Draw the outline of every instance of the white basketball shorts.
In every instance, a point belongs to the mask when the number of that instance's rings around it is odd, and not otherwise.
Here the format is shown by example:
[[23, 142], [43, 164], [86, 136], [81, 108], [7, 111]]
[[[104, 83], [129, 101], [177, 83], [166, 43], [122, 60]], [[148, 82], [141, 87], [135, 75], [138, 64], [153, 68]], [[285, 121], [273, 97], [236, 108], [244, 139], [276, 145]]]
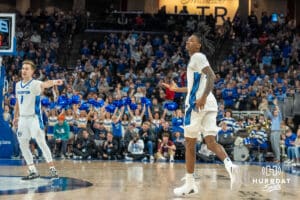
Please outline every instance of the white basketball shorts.
[[40, 118], [36, 115], [31, 115], [29, 116], [20, 116], [18, 123], [18, 129], [17, 134], [18, 138], [22, 138], [26, 139], [35, 138], [39, 135], [37, 134], [45, 134], [44, 132], [44, 128], [43, 123]]
[[201, 133], [202, 133], [204, 138], [209, 135], [216, 136], [220, 128], [217, 125], [216, 119], [217, 115], [217, 111], [203, 111], [195, 112], [193, 109], [190, 113], [186, 113], [185, 118], [184, 135], [185, 137], [194, 138], [198, 138], [200, 132]]

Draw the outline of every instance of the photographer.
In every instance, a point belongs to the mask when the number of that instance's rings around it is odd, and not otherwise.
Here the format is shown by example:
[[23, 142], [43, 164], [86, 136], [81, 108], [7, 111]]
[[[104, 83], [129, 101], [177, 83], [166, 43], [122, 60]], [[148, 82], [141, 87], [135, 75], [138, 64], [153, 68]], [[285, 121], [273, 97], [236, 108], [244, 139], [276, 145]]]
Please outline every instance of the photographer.
[[135, 127], [135, 123], [130, 123], [125, 133], [124, 138], [124, 146], [122, 147], [125, 153], [129, 150], [128, 149], [129, 144], [133, 138], [134, 135], [138, 133], [138, 129]]
[[152, 161], [154, 160], [153, 151], [156, 139], [156, 138], [153, 133], [150, 129], [150, 122], [144, 122], [142, 125], [141, 129], [139, 131], [139, 135], [140, 137], [143, 141], [145, 145], [145, 147], [144, 147], [146, 151], [150, 156], [150, 161]]
[[143, 140], [140, 139], [138, 134], [134, 134], [133, 137], [133, 138], [130, 142], [128, 146], [128, 155], [126, 156], [126, 160], [140, 160], [144, 158], [145, 157], [144, 150], [144, 144]]
[[158, 151], [156, 155], [157, 159], [157, 160], [162, 161], [166, 161], [168, 158], [170, 162], [174, 162], [174, 157], [176, 149], [176, 147], [174, 143], [170, 140], [169, 139], [169, 134], [165, 133], [164, 133], [161, 141], [158, 146]]
[[93, 137], [96, 147], [96, 148], [100, 153], [100, 150], [106, 140], [107, 131], [102, 121], [100, 122], [95, 121], [92, 126], [92, 129], [94, 133]]
[[74, 143], [74, 150], [73, 148], [74, 154], [74, 158], [77, 159], [91, 159], [93, 153], [95, 148], [94, 149], [95, 145], [93, 139], [91, 138], [89, 132], [86, 130], [88, 129], [82, 129], [82, 132], [79, 137], [78, 136]]
[[103, 144], [100, 157], [101, 158], [105, 160], [116, 160], [117, 158], [118, 146], [118, 142], [113, 139], [113, 136], [111, 132], [108, 132], [107, 135], [107, 139]]

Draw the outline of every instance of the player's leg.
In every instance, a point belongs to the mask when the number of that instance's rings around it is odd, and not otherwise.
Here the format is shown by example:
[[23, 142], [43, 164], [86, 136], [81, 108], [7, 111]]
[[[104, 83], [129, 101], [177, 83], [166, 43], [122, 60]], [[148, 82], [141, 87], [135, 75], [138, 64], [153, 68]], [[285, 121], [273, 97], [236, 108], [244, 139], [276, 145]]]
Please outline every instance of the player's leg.
[[186, 163], [187, 173], [189, 174], [193, 174], [194, 172], [195, 165], [196, 159], [196, 150], [195, 146], [197, 141], [197, 138], [195, 138], [185, 137], [186, 143], [186, 153], [185, 151]]
[[216, 154], [219, 159], [223, 161], [227, 158], [228, 158], [228, 156], [225, 151], [223, 147], [219, 144], [216, 141], [215, 136], [211, 135], [208, 135], [204, 137], [205, 143], [206, 144], [208, 149]]
[[219, 159], [223, 161], [226, 159], [229, 161], [230, 160], [227, 154], [222, 146], [216, 142], [216, 136], [219, 128], [217, 127], [216, 122], [217, 112], [210, 111], [212, 112], [206, 112], [206, 113], [203, 118], [202, 122], [203, 132], [204, 139], [208, 149], [216, 154]]
[[36, 125], [30, 127], [31, 134], [32, 133], [36, 133], [32, 135], [36, 140], [36, 141], [42, 152], [45, 159], [49, 166], [50, 176], [53, 177], [58, 177], [56, 169], [55, 169], [52, 157], [51, 152], [46, 142], [45, 135], [45, 133], [43, 129], [41, 129], [39, 122], [37, 118], [36, 117], [33, 123]]
[[185, 154], [186, 164], [186, 168], [187, 172], [185, 178], [185, 184], [182, 186], [174, 189], [174, 194], [178, 196], [182, 196], [195, 194], [198, 193], [198, 188], [195, 182], [194, 175], [193, 177], [195, 167], [196, 157], [196, 145], [198, 134], [199, 131], [201, 127], [199, 125], [199, 120], [201, 120], [201, 116], [199, 114], [192, 112], [191, 115], [191, 120], [190, 124], [185, 126], [184, 131], [186, 146]]
[[232, 164], [232, 163], [231, 159], [230, 159], [222, 146], [216, 142], [215, 138], [216, 137], [212, 135], [208, 135], [204, 137], [204, 139], [208, 149], [216, 154], [219, 159], [224, 162], [225, 167], [229, 174], [231, 179], [233, 180], [236, 177], [233, 177], [234, 173], [233, 171], [235, 170], [236, 166]]
[[33, 158], [32, 154], [30, 150], [29, 144], [30, 138], [31, 140], [30, 131], [28, 125], [28, 121], [24, 119], [20, 118], [18, 125], [17, 136], [20, 148], [20, 149], [28, 167], [28, 176], [23, 177], [22, 179], [25, 180], [29, 180], [40, 177], [39, 176], [37, 170], [33, 162]]
[[212, 112], [207, 112], [203, 118], [202, 122], [203, 132], [204, 139], [208, 149], [216, 154], [218, 158], [224, 162], [225, 167], [229, 174], [232, 181], [232, 184], [235, 180], [236, 181], [238, 170], [237, 166], [232, 163], [231, 159], [230, 159], [222, 146], [216, 142], [216, 135], [219, 128], [217, 127], [216, 122], [217, 112], [216, 112], [210, 111]]

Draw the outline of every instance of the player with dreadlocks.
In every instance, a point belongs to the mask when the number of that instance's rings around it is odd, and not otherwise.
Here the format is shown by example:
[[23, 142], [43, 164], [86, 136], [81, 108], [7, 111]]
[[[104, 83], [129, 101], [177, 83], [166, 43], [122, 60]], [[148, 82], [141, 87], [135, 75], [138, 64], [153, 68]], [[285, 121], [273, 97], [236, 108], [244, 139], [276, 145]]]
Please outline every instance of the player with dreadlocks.
[[238, 167], [233, 164], [221, 145], [218, 144], [215, 139], [218, 129], [216, 124], [216, 120], [218, 109], [217, 102], [212, 92], [214, 85], [215, 75], [205, 55], [199, 51], [203, 42], [203, 35], [195, 33], [190, 36], [186, 42], [186, 49], [189, 53], [190, 59], [187, 69], [187, 87], [177, 87], [176, 83], [172, 82], [169, 84], [163, 83], [163, 86], [175, 92], [187, 93], [185, 104], [184, 132], [186, 143], [186, 168], [187, 172], [185, 178], [185, 184], [182, 186], [175, 189], [174, 190], [175, 195], [180, 196], [189, 195], [198, 193], [198, 189], [195, 183], [195, 180], [193, 175], [195, 166], [196, 158], [195, 146], [200, 131], [203, 134], [205, 143], [209, 149], [217, 155], [219, 159], [223, 161], [231, 179], [231, 183], [235, 182], [237, 178]]

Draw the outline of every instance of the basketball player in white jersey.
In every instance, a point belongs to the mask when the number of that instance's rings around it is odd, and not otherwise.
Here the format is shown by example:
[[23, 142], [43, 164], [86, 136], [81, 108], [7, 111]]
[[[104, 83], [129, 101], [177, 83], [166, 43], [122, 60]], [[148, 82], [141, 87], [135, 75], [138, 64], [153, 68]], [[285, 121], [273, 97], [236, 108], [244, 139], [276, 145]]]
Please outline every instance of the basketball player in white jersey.
[[224, 161], [225, 166], [230, 176], [232, 183], [236, 176], [232, 176], [237, 172], [237, 166], [233, 165], [230, 159], [227, 155], [222, 146], [217, 143], [215, 139], [218, 129], [216, 122], [217, 113], [218, 109], [217, 102], [212, 92], [214, 85], [215, 75], [209, 64], [209, 63], [205, 55], [199, 52], [201, 47], [200, 36], [194, 34], [189, 37], [186, 43], [186, 48], [190, 56], [190, 60], [187, 69], [187, 87], [178, 87], [173, 81], [169, 84], [163, 83], [164, 87], [168, 88], [172, 91], [178, 92], [187, 93], [185, 104], [184, 132], [186, 143], [186, 168], [187, 172], [185, 178], [185, 184], [173, 190], [176, 196], [181, 196], [199, 193], [193, 176], [196, 158], [195, 146], [199, 132], [203, 134], [205, 142], [208, 148], [218, 156], [220, 160]]
[[33, 162], [33, 157], [30, 151], [29, 142], [31, 138], [35, 139], [41, 150], [45, 158], [47, 163], [49, 164], [50, 176], [54, 178], [58, 177], [57, 172], [54, 166], [50, 150], [46, 143], [43, 123], [42, 118], [40, 96], [44, 88], [49, 88], [55, 85], [62, 85], [64, 81], [60, 80], [51, 80], [43, 82], [33, 79], [33, 75], [36, 68], [35, 64], [29, 60], [25, 60], [23, 63], [21, 72], [22, 80], [16, 84], [16, 96], [17, 100], [14, 111], [14, 118], [13, 123], [17, 128], [17, 134], [21, 150], [24, 158], [29, 169], [29, 174], [21, 179], [25, 180], [29, 180], [34, 179], [39, 177], [37, 170]]

